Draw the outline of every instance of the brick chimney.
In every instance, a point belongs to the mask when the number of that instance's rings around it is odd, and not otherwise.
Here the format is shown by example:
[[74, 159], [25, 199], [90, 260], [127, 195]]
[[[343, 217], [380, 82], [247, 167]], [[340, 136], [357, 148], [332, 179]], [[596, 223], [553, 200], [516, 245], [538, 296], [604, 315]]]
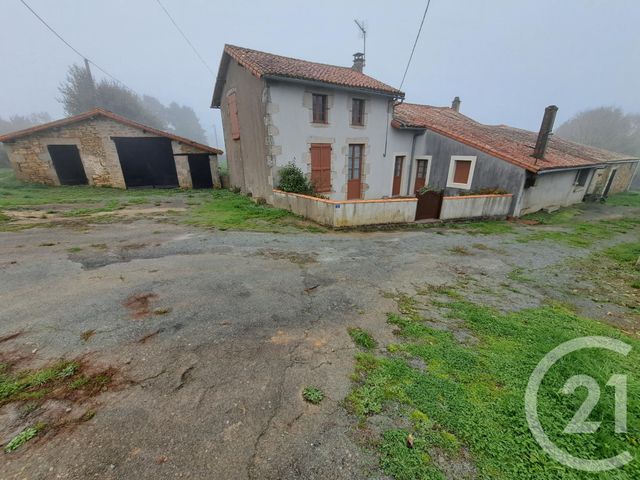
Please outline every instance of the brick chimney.
[[554, 105], [546, 107], [546, 108], [537, 139], [533, 154], [532, 156], [539, 159], [543, 159], [547, 146], [550, 135], [551, 136], [558, 107]]
[[458, 95], [453, 99], [451, 107], [454, 111], [459, 112], [460, 108], [461, 101]]
[[365, 64], [365, 58], [363, 53], [358, 52], [353, 55], [353, 64], [352, 69], [361, 73], [363, 72], [363, 68]]

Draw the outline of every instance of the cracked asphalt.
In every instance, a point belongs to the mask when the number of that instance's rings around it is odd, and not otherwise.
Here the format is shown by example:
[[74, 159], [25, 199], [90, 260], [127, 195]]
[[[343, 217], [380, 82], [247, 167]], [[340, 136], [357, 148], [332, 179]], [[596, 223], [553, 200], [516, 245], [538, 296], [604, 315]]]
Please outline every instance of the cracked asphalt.
[[[510, 241], [509, 236], [472, 236], [459, 232], [412, 232], [289, 234], [206, 231], [178, 225], [140, 220], [129, 223], [93, 225], [81, 231], [61, 227], [0, 234], [1, 313], [0, 338], [20, 331], [19, 335], [0, 344], [3, 355], [19, 352], [27, 357], [27, 365], [39, 365], [58, 358], [83, 356], [95, 364], [115, 367], [119, 372], [118, 384], [98, 397], [95, 417], [80, 426], [36, 439], [15, 453], [3, 455], [0, 479], [170, 478], [251, 479], [385, 478], [377, 470], [377, 459], [358, 442], [357, 422], [341, 405], [350, 388], [356, 350], [347, 333], [348, 326], [367, 327], [382, 345], [394, 341], [385, 316], [396, 304], [384, 292], [412, 291], [424, 284], [454, 284], [462, 278], [473, 278], [485, 288], [497, 287], [514, 267], [543, 269], [577, 253], [566, 247], [553, 248]], [[15, 412], [0, 412], [0, 442], [5, 443], [20, 427]], [[540, 302], [544, 293], [526, 292], [509, 296], [510, 309]], [[318, 406], [304, 402], [300, 393], [308, 385], [319, 386], [327, 396]], [[471, 255], [459, 255], [450, 249], [457, 246], [471, 249]]]

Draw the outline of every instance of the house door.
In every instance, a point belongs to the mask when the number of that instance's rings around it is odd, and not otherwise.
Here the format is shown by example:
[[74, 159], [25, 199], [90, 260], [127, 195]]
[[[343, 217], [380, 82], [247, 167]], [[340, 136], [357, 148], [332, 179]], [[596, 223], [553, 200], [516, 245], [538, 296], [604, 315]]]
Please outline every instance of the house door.
[[76, 145], [48, 145], [47, 147], [54, 167], [61, 185], [86, 185], [88, 182], [78, 149]]
[[615, 177], [617, 172], [617, 169], [613, 169], [608, 179], [602, 196], [606, 198], [608, 195], [613, 183]]
[[321, 193], [331, 192], [331, 144], [311, 144], [310, 152], [311, 156], [311, 180], [314, 186], [316, 192]]
[[416, 177], [415, 182], [414, 191], [417, 192], [424, 187], [426, 183], [426, 179], [428, 168], [428, 161], [430, 160], [424, 159], [418, 159], [417, 162]]
[[396, 156], [395, 159], [394, 171], [392, 191], [392, 196], [396, 196], [400, 195], [401, 184], [402, 174], [403, 170], [404, 156]]
[[188, 161], [192, 182], [192, 186], [194, 189], [203, 188], [213, 188], [213, 183], [209, 155], [207, 154], [188, 154]]
[[349, 144], [348, 167], [347, 195], [347, 199], [361, 199], [361, 174], [362, 168], [363, 144]]

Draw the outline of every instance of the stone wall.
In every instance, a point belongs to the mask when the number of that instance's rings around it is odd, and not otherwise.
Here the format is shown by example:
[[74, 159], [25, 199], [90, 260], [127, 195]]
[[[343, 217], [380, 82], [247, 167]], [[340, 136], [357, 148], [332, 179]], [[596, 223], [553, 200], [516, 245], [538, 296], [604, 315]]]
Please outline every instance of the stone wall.
[[[115, 144], [111, 137], [156, 137], [157, 135], [102, 117], [95, 117], [69, 125], [36, 133], [5, 144], [9, 153], [9, 157], [17, 177], [23, 181], [55, 185], [60, 183], [46, 145], [77, 145], [88, 181], [90, 185], [126, 188], [125, 182]], [[183, 189], [192, 187], [187, 155], [175, 155], [179, 184]], [[185, 153], [208, 153], [198, 148], [172, 141], [172, 146], [174, 154]], [[219, 183], [217, 155], [210, 155], [214, 186]]]

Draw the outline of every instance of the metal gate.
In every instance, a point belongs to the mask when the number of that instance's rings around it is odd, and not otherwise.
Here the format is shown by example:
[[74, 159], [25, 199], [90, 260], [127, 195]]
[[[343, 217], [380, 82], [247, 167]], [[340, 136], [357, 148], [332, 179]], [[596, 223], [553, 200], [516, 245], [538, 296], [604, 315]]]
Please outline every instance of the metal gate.
[[416, 215], [415, 220], [430, 219], [438, 219], [439, 217], [442, 204], [443, 193], [441, 192], [428, 191], [422, 194], [416, 193], [417, 200]]
[[213, 181], [211, 172], [210, 159], [208, 154], [188, 154], [188, 161], [192, 182], [192, 186], [194, 189], [207, 188], [213, 188]]

